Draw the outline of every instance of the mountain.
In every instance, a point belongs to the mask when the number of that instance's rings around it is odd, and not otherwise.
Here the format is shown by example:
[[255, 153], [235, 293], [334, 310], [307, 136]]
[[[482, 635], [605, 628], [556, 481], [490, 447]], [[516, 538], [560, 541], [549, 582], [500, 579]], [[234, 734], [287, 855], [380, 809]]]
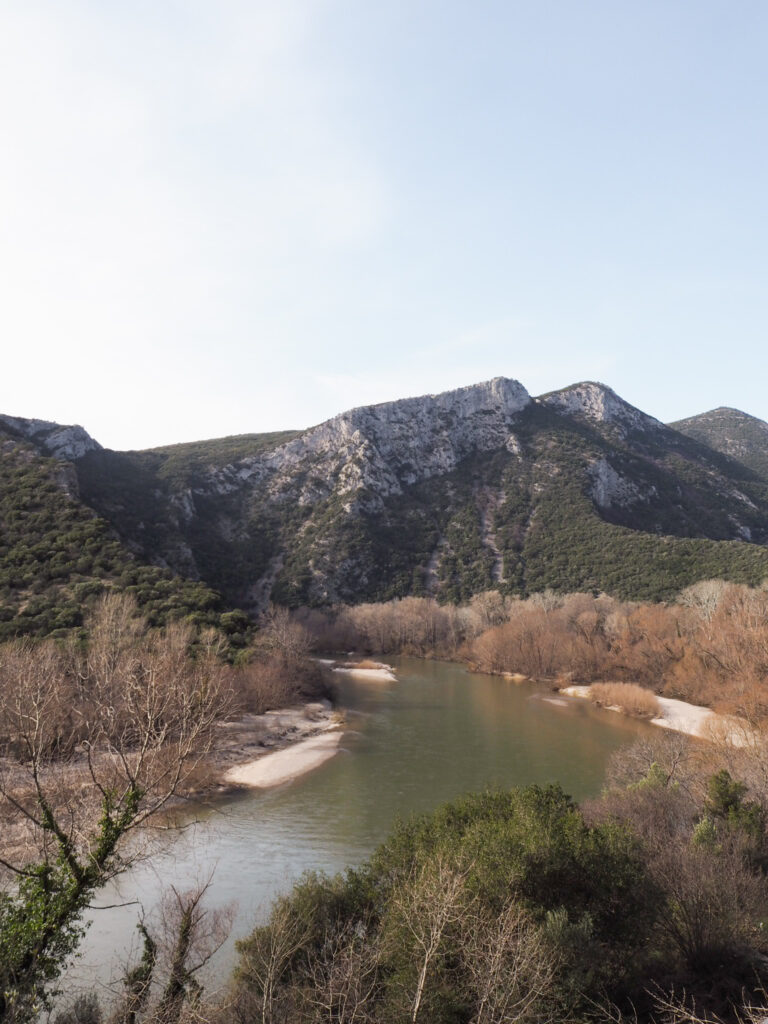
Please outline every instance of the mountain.
[[82, 624], [84, 611], [107, 586], [135, 593], [150, 621], [157, 624], [180, 615], [194, 615], [200, 623], [221, 624], [221, 597], [203, 583], [186, 580], [136, 555], [121, 540], [116, 530], [81, 499], [76, 465], [88, 454], [101, 451], [100, 446], [80, 426], [64, 427], [44, 421], [0, 416], [0, 640], [22, 634], [43, 636], [68, 631]]
[[[62, 508], [101, 536], [103, 544], [135, 572], [162, 572], [165, 582], [222, 594], [225, 604], [256, 612], [270, 600], [292, 605], [388, 599], [409, 594], [433, 594], [442, 600], [463, 600], [489, 587], [521, 595], [551, 587], [560, 591], [605, 590], [630, 599], [664, 599], [696, 580], [714, 576], [757, 584], [768, 577], [768, 476], [760, 471], [760, 433], [752, 433], [749, 448], [729, 448], [695, 420], [667, 426], [630, 405], [604, 384], [585, 382], [535, 398], [517, 381], [500, 378], [450, 392], [353, 409], [305, 431], [246, 435], [134, 452], [103, 450], [82, 428], [0, 417], [0, 432], [28, 468], [34, 466], [57, 491]], [[83, 582], [70, 564], [59, 585], [76, 600], [74, 588]], [[121, 580], [117, 564], [100, 577], [91, 566], [83, 579]], [[16, 512], [18, 487], [10, 477], [1, 481]], [[40, 566], [55, 558], [46, 548]], [[142, 601], [149, 595], [128, 582]]]
[[726, 407], [720, 407], [708, 412], [671, 424], [673, 428], [711, 448], [738, 461], [751, 469], [763, 479], [768, 480], [768, 423], [738, 410]]

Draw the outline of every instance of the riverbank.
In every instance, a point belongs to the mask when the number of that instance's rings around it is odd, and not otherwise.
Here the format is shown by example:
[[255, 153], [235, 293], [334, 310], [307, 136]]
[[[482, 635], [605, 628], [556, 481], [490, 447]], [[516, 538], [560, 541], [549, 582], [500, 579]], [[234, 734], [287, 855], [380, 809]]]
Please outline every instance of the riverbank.
[[307, 772], [335, 754], [341, 735], [342, 716], [326, 699], [295, 707], [268, 711], [260, 715], [248, 714], [219, 724], [214, 749], [206, 767], [216, 779], [211, 791], [225, 792], [244, 787], [262, 788], [281, 784]]
[[348, 675], [361, 680], [378, 681], [383, 682], [396, 681], [397, 677], [391, 666], [385, 663], [364, 659], [357, 661], [340, 661], [333, 659], [316, 658], [315, 660], [326, 668], [337, 674]]
[[231, 769], [225, 774], [225, 779], [229, 784], [253, 788], [270, 788], [291, 781], [320, 766], [337, 753], [342, 734], [338, 725], [332, 724], [325, 731], [295, 743], [284, 749], [267, 754], [255, 760]]
[[[222, 789], [243, 788], [271, 788], [293, 780], [320, 766], [337, 753], [342, 735], [342, 714], [332, 709], [330, 701], [312, 702], [300, 708], [271, 711], [261, 715], [245, 715], [233, 722], [220, 723], [214, 759], [220, 775]], [[333, 673], [352, 677], [358, 681], [385, 682], [395, 681], [397, 677], [390, 665], [369, 660], [342, 662], [329, 659], [315, 659]]]
[[[661, 712], [658, 716], [648, 719], [651, 724], [667, 729], [710, 741], [727, 742], [731, 745], [739, 747], [748, 745], [749, 739], [746, 733], [747, 725], [732, 717], [719, 714], [709, 708], [695, 705], [676, 699], [654, 696]], [[567, 696], [583, 699], [591, 699], [591, 685], [571, 685], [558, 691]], [[621, 707], [611, 706], [604, 709], [626, 714]]]

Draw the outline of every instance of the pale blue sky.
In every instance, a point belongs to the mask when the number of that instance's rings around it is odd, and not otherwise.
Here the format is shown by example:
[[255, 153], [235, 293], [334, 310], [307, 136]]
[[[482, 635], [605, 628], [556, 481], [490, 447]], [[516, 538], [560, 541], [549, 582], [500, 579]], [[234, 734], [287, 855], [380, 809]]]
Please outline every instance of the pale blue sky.
[[107, 446], [136, 447], [233, 433], [308, 426], [353, 405], [439, 390], [502, 375], [518, 378], [535, 394], [582, 379], [601, 379], [654, 416], [669, 420], [727, 403], [768, 419], [767, 77], [768, 6], [763, 2], [688, 0], [407, 0], [138, 0], [6, 0], [0, 6], [0, 324], [4, 352], [0, 411], [81, 423]]

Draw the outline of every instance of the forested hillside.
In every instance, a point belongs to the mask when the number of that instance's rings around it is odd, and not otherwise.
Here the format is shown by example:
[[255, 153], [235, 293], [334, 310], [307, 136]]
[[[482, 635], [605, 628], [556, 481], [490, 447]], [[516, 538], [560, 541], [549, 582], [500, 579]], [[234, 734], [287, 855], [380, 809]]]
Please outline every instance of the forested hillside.
[[204, 583], [181, 579], [166, 568], [141, 562], [127, 549], [111, 526], [79, 500], [76, 474], [71, 464], [41, 455], [31, 444], [0, 433], [0, 640], [23, 634], [41, 636], [81, 626], [85, 612], [108, 587], [133, 593], [152, 624], [160, 624], [170, 618], [192, 616], [198, 623], [218, 622], [222, 610], [220, 598]]

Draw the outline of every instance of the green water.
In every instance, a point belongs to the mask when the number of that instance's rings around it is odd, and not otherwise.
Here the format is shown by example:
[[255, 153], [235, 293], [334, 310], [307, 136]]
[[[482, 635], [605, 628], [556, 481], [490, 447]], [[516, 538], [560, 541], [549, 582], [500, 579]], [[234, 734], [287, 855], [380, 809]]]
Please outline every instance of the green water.
[[[214, 873], [209, 898], [212, 905], [235, 904], [234, 939], [266, 917], [270, 902], [308, 868], [333, 872], [362, 861], [387, 834], [397, 817], [428, 810], [469, 790], [557, 781], [578, 800], [600, 792], [608, 755], [652, 727], [594, 708], [584, 701], [559, 699], [547, 689], [467, 672], [458, 665], [404, 658], [391, 660], [399, 677], [394, 682], [360, 681], [344, 676], [339, 683], [340, 704], [347, 709], [347, 725], [338, 755], [305, 777], [269, 791], [255, 791], [201, 811], [197, 823], [110, 890], [99, 894], [98, 905], [139, 900], [149, 914], [171, 884], [184, 888]], [[68, 988], [82, 981], [110, 982], [134, 941], [138, 907], [133, 905], [94, 912], [81, 960], [70, 977]], [[225, 978], [234, 956], [232, 940], [222, 950], [207, 981], [214, 985]]]

